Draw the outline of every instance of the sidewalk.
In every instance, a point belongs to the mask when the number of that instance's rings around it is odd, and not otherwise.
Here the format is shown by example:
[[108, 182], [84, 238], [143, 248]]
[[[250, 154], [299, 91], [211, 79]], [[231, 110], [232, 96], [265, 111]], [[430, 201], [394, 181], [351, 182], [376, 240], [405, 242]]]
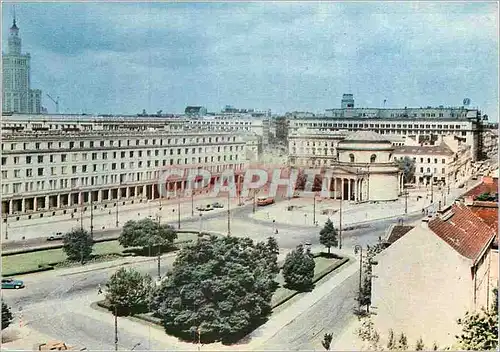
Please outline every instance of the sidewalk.
[[[119, 206], [118, 211], [119, 226], [116, 228], [116, 207], [103, 209], [100, 207], [93, 212], [93, 223], [94, 231], [109, 229], [121, 229], [125, 222], [129, 220], [139, 220], [148, 217], [156, 220], [158, 215], [163, 223], [170, 223], [178, 221], [178, 213], [179, 203], [173, 200], [160, 202], [162, 210], [160, 211], [160, 204], [158, 200], [146, 203], [141, 203], [123, 206]], [[75, 228], [80, 228], [80, 212], [74, 213], [74, 218], [71, 218], [71, 214], [62, 215], [29, 220], [15, 221], [8, 222], [8, 240], [2, 239], [3, 242], [21, 240], [23, 236], [27, 239], [33, 238], [46, 237], [56, 232], [68, 232]], [[216, 202], [223, 204], [225, 208], [217, 208], [210, 211], [210, 214], [227, 211], [227, 199], [206, 197], [194, 198], [193, 204], [190, 199], [180, 201], [181, 220], [192, 218], [192, 208], [194, 208], [194, 218], [198, 217], [200, 212], [195, 209], [200, 205], [204, 206]], [[90, 230], [90, 211], [88, 210], [84, 213], [83, 220], [83, 227]], [[238, 206], [238, 199], [231, 199], [231, 210]], [[5, 224], [3, 224], [2, 233], [5, 234]]]
[[[405, 207], [408, 214], [420, 212], [424, 209], [432, 213], [436, 211], [440, 201], [442, 209], [449, 204], [461, 194], [467, 191], [467, 187], [459, 189], [450, 189], [450, 195], [446, 189], [439, 190], [436, 186], [431, 196], [430, 188], [413, 189], [408, 191], [407, 200], [403, 195], [394, 201], [373, 203], [356, 203], [348, 201], [342, 201], [342, 227], [388, 218], [392, 218], [405, 215]], [[330, 199], [316, 199], [315, 206], [312, 198], [293, 198], [288, 200], [263, 207], [258, 207], [256, 212], [249, 216], [259, 220], [271, 222], [274, 220], [278, 223], [301, 226], [314, 226], [314, 217], [320, 227], [330, 218], [337, 228], [340, 223], [340, 200]], [[329, 211], [330, 215], [323, 215], [322, 211]], [[288, 211], [288, 206], [294, 206], [294, 210]]]

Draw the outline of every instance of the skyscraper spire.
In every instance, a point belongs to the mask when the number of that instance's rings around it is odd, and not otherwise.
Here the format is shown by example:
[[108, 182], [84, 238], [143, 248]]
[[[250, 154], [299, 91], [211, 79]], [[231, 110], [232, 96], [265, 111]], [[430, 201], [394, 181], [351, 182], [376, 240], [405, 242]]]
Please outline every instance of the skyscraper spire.
[[11, 28], [12, 29], [18, 29], [17, 25], [16, 24], [16, 17], [15, 6], [14, 4], [13, 11], [13, 24]]

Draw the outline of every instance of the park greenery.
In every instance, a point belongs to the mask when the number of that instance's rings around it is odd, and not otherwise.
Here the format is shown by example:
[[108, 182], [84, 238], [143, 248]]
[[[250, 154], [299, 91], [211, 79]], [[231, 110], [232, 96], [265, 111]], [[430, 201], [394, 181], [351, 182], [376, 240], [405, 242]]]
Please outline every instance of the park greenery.
[[174, 240], [177, 239], [177, 233], [169, 224], [161, 224], [149, 218], [146, 218], [138, 221], [130, 220], [126, 222], [119, 237], [119, 242], [124, 248], [135, 247], [140, 247], [144, 248], [152, 246], [157, 246], [165, 248], [169, 248], [172, 247]]
[[333, 334], [329, 333], [325, 333], [322, 341], [322, 345], [327, 351], [330, 350], [331, 344], [333, 338]]
[[147, 274], [143, 275], [138, 271], [131, 269], [120, 268], [110, 278], [106, 285], [106, 299], [111, 309], [115, 311], [117, 315], [128, 315], [147, 312], [149, 310], [149, 306], [153, 289], [153, 282], [151, 277]]
[[275, 278], [279, 270], [277, 260], [278, 247], [276, 241], [270, 238], [266, 243], [255, 243], [249, 238], [209, 236], [200, 238], [194, 243], [182, 248], [175, 260], [171, 273], [155, 291], [151, 304], [154, 316], [161, 319], [167, 333], [192, 341], [200, 341], [204, 343], [219, 341], [226, 343], [237, 341], [265, 320], [271, 314], [271, 299], [278, 286]]
[[298, 245], [296, 249], [287, 254], [282, 270], [282, 272], [287, 288], [303, 292], [309, 291], [313, 289], [313, 283], [315, 264], [314, 258], [309, 249], [305, 250], [303, 245]]
[[12, 323], [13, 317], [10, 307], [4, 302], [2, 302], [1, 312], [2, 318], [2, 324], [1, 329], [3, 330], [9, 326]]
[[[403, 331], [397, 336], [391, 328], [388, 332], [387, 339], [385, 346], [383, 346], [380, 335], [374, 326], [372, 320], [368, 318], [363, 320], [361, 327], [357, 331], [358, 337], [363, 341], [368, 343], [369, 350], [378, 351], [384, 350], [397, 351], [405, 351], [409, 349], [408, 340], [406, 335]], [[419, 337], [411, 350], [426, 350], [423, 340]], [[438, 346], [435, 342], [431, 350], [438, 350]]]
[[328, 249], [328, 254], [332, 253], [331, 252], [331, 247], [337, 247], [338, 245], [338, 233], [334, 226], [332, 220], [328, 219], [325, 224], [323, 228], [323, 229], [320, 230], [320, 243]]
[[70, 261], [79, 261], [83, 265], [91, 257], [94, 243], [93, 239], [89, 232], [83, 229], [75, 229], [63, 235], [63, 250], [67, 256]]

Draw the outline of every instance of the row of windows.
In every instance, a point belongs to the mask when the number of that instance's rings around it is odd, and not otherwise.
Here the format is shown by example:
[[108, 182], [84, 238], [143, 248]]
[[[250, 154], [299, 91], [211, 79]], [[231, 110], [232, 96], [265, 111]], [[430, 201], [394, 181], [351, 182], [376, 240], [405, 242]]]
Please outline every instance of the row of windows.
[[[18, 182], [10, 184], [2, 184], [2, 194], [9, 194], [12, 186], [12, 191], [14, 194], [18, 194], [22, 192], [26, 192], [62, 189], [115, 184], [120, 183], [147, 181], [157, 180], [159, 176], [159, 171], [147, 171], [143, 172], [134, 172], [111, 175], [91, 176], [78, 177], [55, 180], [42, 181]], [[230, 164], [226, 165], [218, 165], [207, 168], [212, 172], [222, 172], [227, 169], [234, 169], [236, 167], [242, 168], [244, 164]]]
[[424, 129], [461, 129], [461, 125], [431, 124], [382, 124], [370, 123], [372, 124], [364, 123], [325, 123], [298, 123], [298, 127], [318, 127], [357, 128], [394, 128], [417, 129], [419, 128]]
[[[196, 138], [168, 139], [165, 140], [161, 139], [157, 140], [152, 138], [151, 145], [174, 145], [183, 144], [190, 143], [188, 144], [197, 143], [212, 143], [212, 141], [216, 143], [221, 142], [235, 142], [237, 137], [233, 136], [234, 137], [208, 137]], [[79, 147], [80, 148], [84, 148], [105, 147], [107, 145], [111, 147], [115, 146], [122, 147], [122, 141], [120, 140], [109, 140], [107, 144], [105, 141], [99, 141], [99, 143], [92, 141], [80, 141], [79, 144], [73, 141], [67, 142], [58, 142], [56, 147], [61, 148], [67, 146], [71, 149]], [[55, 147], [56, 143], [54, 142], [34, 142], [34, 150], [47, 149], [51, 149]], [[148, 139], [144, 139], [142, 144], [140, 139], [135, 140], [135, 146], [144, 145], [150, 145]], [[22, 150], [29, 150], [32, 143], [22, 143]], [[10, 143], [10, 150], [17, 150], [18, 143]], [[129, 146], [134, 145], [133, 141], [127, 140], [126, 144], [123, 142], [123, 146]], [[2, 150], [4, 150], [4, 144], [2, 144]]]
[[[238, 155], [228, 155], [214, 157], [214, 156], [204, 158], [205, 163], [227, 161], [238, 161]], [[140, 161], [136, 163], [134, 162], [128, 162], [128, 168], [131, 169], [139, 168], [146, 167], [153, 167], [152, 161]], [[89, 165], [82, 165], [79, 167], [74, 165], [70, 167], [72, 174], [89, 172], [90, 170]], [[101, 164], [100, 169], [98, 164], [92, 164], [92, 172], [108, 171], [108, 164]], [[180, 158], [175, 161], [174, 159], [169, 159], [169, 165], [185, 165], [189, 163], [188, 158], [184, 158], [184, 162]], [[127, 168], [125, 162], [119, 163], [111, 163], [111, 170], [116, 170], [118, 167], [123, 170]], [[45, 168], [41, 167], [36, 169], [37, 170], [36, 174], [39, 176], [45, 176]], [[34, 177], [33, 169], [25, 169], [25, 177]], [[13, 172], [14, 178], [20, 178], [22, 169], [14, 169]], [[202, 163], [203, 159], [200, 157], [196, 158], [192, 156], [191, 161], [192, 164], [198, 163]], [[57, 170], [60, 167], [50, 167], [50, 175], [52, 176], [57, 175]], [[67, 173], [70, 169], [69, 167], [61, 166], [60, 169], [63, 175]], [[2, 178], [7, 179], [9, 175], [8, 170], [2, 170]], [[154, 160], [154, 167], [160, 167], [160, 160]], [[162, 162], [162, 166], [167, 166], [167, 161], [165, 158]]]
[[[427, 167], [426, 169], [426, 173], [431, 173], [431, 168]], [[433, 174], [437, 174], [438, 173], [437, 168], [433, 168]], [[442, 168], [441, 170], [441, 174], [446, 174], [446, 172], [445, 168]], [[420, 173], [423, 173], [424, 171], [424, 167], [420, 167]]]
[[[151, 150], [144, 151], [131, 151], [113, 152], [91, 153], [91, 160], [107, 160], [109, 154], [113, 159], [122, 158], [126, 158], [143, 157], [143, 154], [148, 157], [160, 155], [160, 150], [157, 149], [153, 151]], [[211, 152], [215, 153], [215, 150], [211, 150], [206, 148], [199, 147], [197, 148], [184, 148], [184, 154], [196, 154], [197, 151], [200, 154], [204, 152]], [[62, 153], [59, 159], [57, 154], [47, 156], [50, 162], [56, 162], [56, 160], [60, 160], [62, 162], [68, 162], [68, 154]], [[217, 147], [217, 152], [233, 152], [233, 146], [227, 146], [221, 147]], [[30, 156], [25, 156], [25, 164], [32, 164], [34, 157]], [[170, 149], [168, 154], [167, 149], [163, 149], [163, 156], [170, 155], [174, 155], [174, 149]], [[43, 155], [38, 155], [36, 159], [38, 163], [44, 163], [46, 160]], [[12, 156], [14, 166], [20, 163], [20, 156]], [[72, 162], [78, 161], [79, 153], [72, 153]], [[1, 162], [3, 166], [8, 163], [9, 157], [3, 156]], [[81, 153], [81, 160], [85, 161], [88, 160], [88, 153]], [[235, 152], [243, 150], [243, 146], [234, 146], [234, 150]], [[181, 149], [177, 147], [176, 155], [181, 155]]]
[[[419, 157], [420, 163], [426, 163], [430, 164], [432, 159], [431, 158], [427, 158]], [[433, 158], [433, 163], [436, 164], [438, 163], [438, 158]], [[441, 161], [442, 165], [446, 163], [446, 159], [442, 158]], [[416, 162], [418, 158], [414, 157], [413, 157], [413, 161]], [[398, 160], [402, 160], [406, 157], [402, 156]], [[396, 162], [398, 159], [397, 157], [393, 157]]]

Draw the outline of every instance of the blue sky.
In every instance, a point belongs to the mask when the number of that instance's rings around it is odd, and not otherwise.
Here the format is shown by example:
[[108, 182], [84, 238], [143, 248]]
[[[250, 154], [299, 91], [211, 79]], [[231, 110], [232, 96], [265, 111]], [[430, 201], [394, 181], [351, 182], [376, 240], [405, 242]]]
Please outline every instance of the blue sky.
[[[20, 3], [16, 5], [17, 21], [23, 41], [23, 51], [32, 54], [32, 86], [60, 98], [60, 112], [87, 113], [136, 113], [143, 110], [181, 113], [187, 105], [203, 105], [210, 111], [218, 111], [227, 104], [242, 108], [269, 109], [280, 113], [296, 110], [319, 112], [339, 106], [342, 93], [353, 93], [358, 107], [379, 107], [386, 98], [388, 107], [414, 107], [432, 105], [458, 106], [466, 96], [494, 120], [498, 120], [498, 20], [496, 3], [365, 2], [282, 2], [270, 3]], [[12, 18], [12, 3], [3, 3], [3, 50]], [[45, 96], [43, 104], [54, 113], [54, 104]]]

